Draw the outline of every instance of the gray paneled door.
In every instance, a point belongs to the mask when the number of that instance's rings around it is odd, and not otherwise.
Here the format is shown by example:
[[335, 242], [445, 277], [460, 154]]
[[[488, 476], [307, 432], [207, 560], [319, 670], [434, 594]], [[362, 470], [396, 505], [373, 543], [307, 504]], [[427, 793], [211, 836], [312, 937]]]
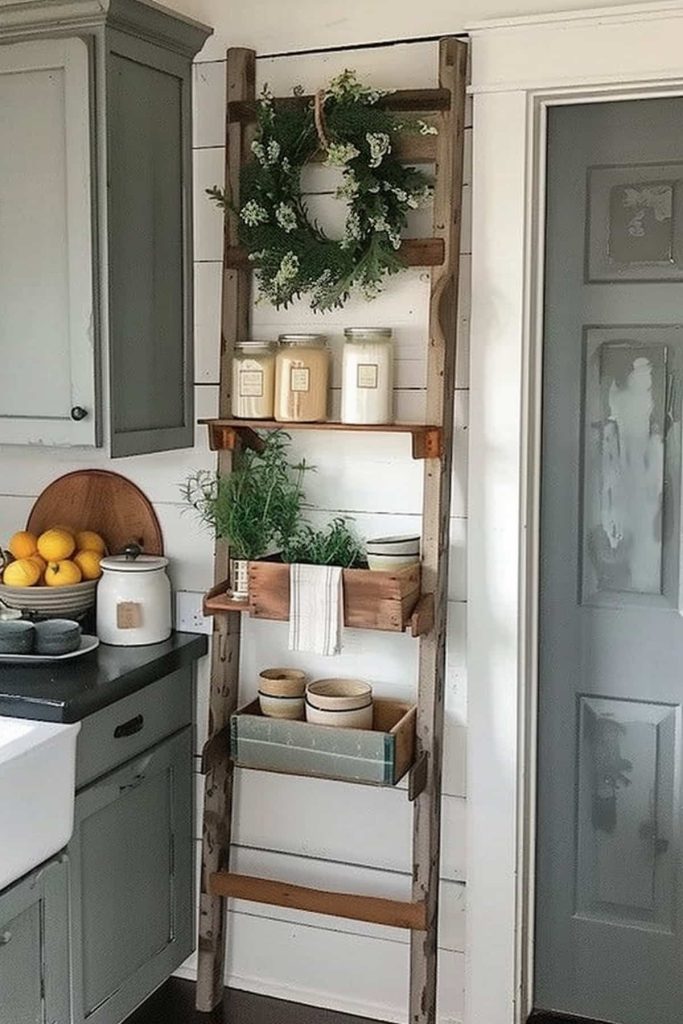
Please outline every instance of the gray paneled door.
[[535, 1006], [621, 1024], [680, 1024], [683, 1019], [683, 967], [681, 837], [681, 704], [683, 700], [683, 598], [681, 506], [681, 397], [683, 389], [683, 99], [562, 106], [551, 111], [549, 123], [542, 472], [538, 804]]

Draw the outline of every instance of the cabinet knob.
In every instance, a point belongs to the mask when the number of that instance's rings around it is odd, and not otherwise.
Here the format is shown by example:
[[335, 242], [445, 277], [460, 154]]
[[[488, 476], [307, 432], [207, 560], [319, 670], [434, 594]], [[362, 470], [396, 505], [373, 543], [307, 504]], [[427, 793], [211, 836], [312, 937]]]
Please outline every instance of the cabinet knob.
[[12, 934], [10, 931], [6, 931], [0, 934], [0, 947], [8, 945], [12, 938]]
[[80, 421], [84, 419], [89, 415], [86, 409], [80, 406], [74, 406], [71, 410], [70, 414], [72, 419], [76, 421]]

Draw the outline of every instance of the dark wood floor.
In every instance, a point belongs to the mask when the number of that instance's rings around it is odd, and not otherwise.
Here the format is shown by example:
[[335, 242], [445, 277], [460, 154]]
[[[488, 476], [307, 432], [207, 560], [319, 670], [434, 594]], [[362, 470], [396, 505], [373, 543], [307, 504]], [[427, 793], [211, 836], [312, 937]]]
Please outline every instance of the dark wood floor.
[[198, 1014], [194, 1008], [194, 985], [184, 980], [172, 979], [160, 989], [129, 1019], [125, 1024], [379, 1024], [367, 1019], [272, 999], [247, 993], [226, 990], [223, 1009], [212, 1014]]

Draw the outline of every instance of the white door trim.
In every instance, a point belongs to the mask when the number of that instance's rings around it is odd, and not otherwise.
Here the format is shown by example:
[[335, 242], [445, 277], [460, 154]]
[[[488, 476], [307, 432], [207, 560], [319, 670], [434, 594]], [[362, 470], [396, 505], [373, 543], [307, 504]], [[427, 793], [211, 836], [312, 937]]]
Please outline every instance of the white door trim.
[[546, 111], [553, 104], [683, 95], [683, 4], [666, 2], [493, 22], [472, 28], [473, 158], [473, 205], [468, 593], [468, 910], [466, 1024], [522, 1024], [531, 1006], [535, 813], [536, 630], [540, 448], [540, 360], [542, 329], [544, 169]]

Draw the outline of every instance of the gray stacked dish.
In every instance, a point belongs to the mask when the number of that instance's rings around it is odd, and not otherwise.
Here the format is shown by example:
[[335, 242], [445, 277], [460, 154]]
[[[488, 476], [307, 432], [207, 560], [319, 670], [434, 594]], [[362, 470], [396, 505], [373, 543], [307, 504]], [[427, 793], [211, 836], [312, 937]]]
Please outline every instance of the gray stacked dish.
[[23, 620], [0, 620], [0, 655], [29, 655], [34, 654], [49, 657], [61, 656], [78, 650], [81, 642], [81, 628], [78, 622], [70, 620], [54, 619], [34, 624]]
[[35, 638], [35, 628], [32, 623], [21, 620], [1, 620], [0, 625], [0, 654], [19, 654], [24, 655], [33, 653]]

